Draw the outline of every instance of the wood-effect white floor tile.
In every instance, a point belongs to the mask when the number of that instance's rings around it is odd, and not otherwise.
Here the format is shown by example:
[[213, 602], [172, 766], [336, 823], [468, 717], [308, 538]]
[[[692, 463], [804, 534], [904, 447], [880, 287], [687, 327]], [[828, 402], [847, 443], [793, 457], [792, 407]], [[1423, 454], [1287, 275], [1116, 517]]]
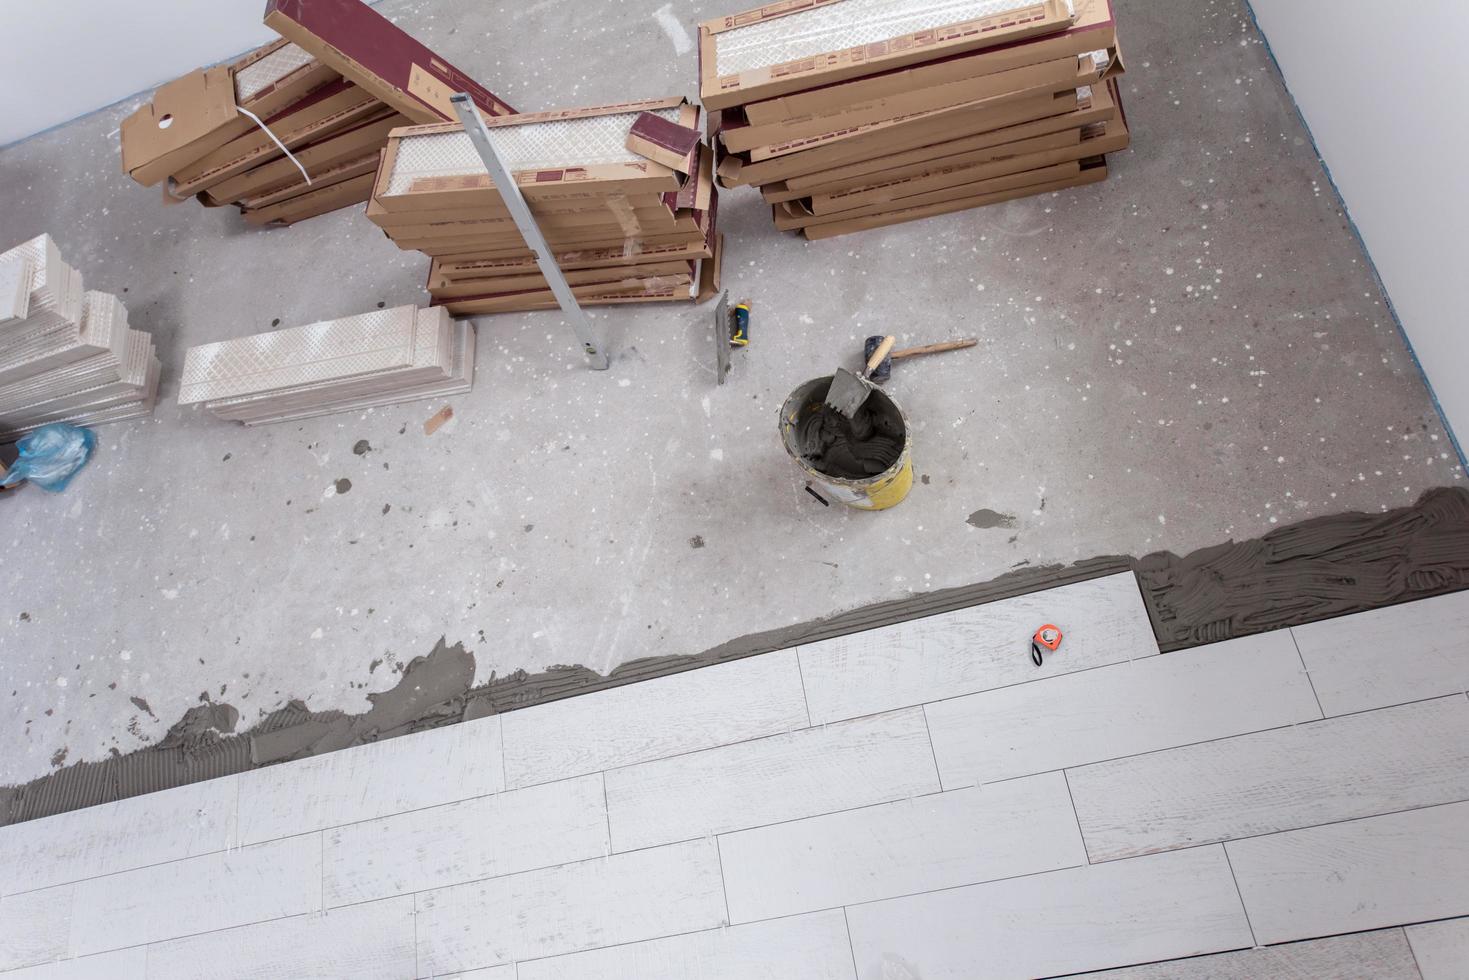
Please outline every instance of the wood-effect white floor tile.
[[306, 913], [321, 908], [321, 836], [309, 835], [138, 869], [61, 887], [75, 889], [75, 903], [71, 925], [71, 952], [78, 956]]
[[[798, 651], [812, 720], [817, 724], [965, 695], [1041, 678], [1158, 654], [1157, 644], [1134, 575], [1123, 573], [801, 646]], [[1056, 625], [1065, 633], [1062, 648], [1037, 669], [1030, 659], [1030, 640], [1035, 631], [1046, 622]]]
[[822, 814], [937, 791], [938, 780], [921, 708], [914, 708], [712, 749], [612, 771], [606, 774], [612, 841], [615, 850], [628, 850]]
[[0, 828], [0, 889], [7, 895], [226, 849], [236, 841], [235, 822], [237, 783], [233, 777], [210, 780]]
[[500, 746], [500, 718], [496, 716], [394, 738], [243, 773], [240, 777], [240, 840], [249, 844], [490, 794], [503, 789], [503, 763]]
[[1469, 980], [1469, 918], [1458, 918], [1409, 926], [1404, 931], [1424, 980]]
[[839, 910], [719, 929], [523, 963], [519, 967], [519, 980], [854, 980], [854, 971], [843, 913]]
[[703, 668], [511, 712], [502, 716], [507, 785], [514, 787], [585, 774], [807, 727], [809, 723], [795, 651], [788, 650]]
[[1251, 947], [1253, 942], [1222, 848], [1216, 846], [1001, 881], [852, 907], [847, 909], [859, 980], [1002, 980], [1064, 974]]
[[432, 976], [715, 928], [724, 923], [725, 909], [717, 852], [713, 840], [702, 840], [602, 858], [423, 893], [417, 896], [418, 968], [421, 976]]
[[70, 953], [70, 930], [75, 885], [65, 885], [8, 897], [0, 897], [0, 971], [38, 964], [68, 957]]
[[1086, 859], [1063, 774], [1055, 773], [847, 811], [720, 836], [719, 840], [731, 922], [746, 922], [1083, 865]]
[[229, 929], [154, 945], [148, 948], [148, 980], [296, 980], [300, 978], [350, 978], [354, 980], [401, 980], [415, 975], [414, 902], [410, 896]]
[[1280, 631], [1014, 686], [927, 705], [926, 712], [944, 787], [953, 788], [1064, 768], [1318, 719], [1321, 713], [1288, 632]]
[[1469, 799], [1469, 699], [1459, 696], [1318, 721], [1289, 728], [1225, 739], [1069, 770], [1068, 777], [1089, 855], [1095, 861], [1280, 831], [1416, 807]]
[[1469, 915], [1469, 803], [1456, 803], [1230, 842], [1226, 847], [1257, 939], [1265, 944]]
[[1328, 716], [1469, 691], [1469, 590], [1291, 628], [1322, 704]]
[[141, 946], [128, 949], [113, 951], [90, 956], [50, 963], [3, 974], [5, 980], [147, 980], [146, 968], [148, 949]]
[[601, 773], [349, 825], [325, 832], [325, 894], [328, 907], [421, 891], [605, 855], [609, 847], [604, 789]]
[[1090, 974], [1086, 980], [1420, 980], [1414, 958], [1401, 929], [1389, 929], [1169, 961]]

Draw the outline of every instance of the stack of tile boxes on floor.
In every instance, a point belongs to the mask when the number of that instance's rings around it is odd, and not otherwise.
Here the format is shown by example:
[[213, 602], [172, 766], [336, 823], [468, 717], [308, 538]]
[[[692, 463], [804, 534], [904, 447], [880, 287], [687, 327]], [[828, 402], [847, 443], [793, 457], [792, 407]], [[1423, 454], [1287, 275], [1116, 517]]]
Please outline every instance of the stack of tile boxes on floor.
[[289, 421], [467, 392], [473, 384], [475, 336], [470, 323], [454, 323], [444, 309], [404, 306], [194, 347], [188, 351], [180, 384], [180, 405], [201, 403], [215, 416], [252, 425]]
[[150, 334], [129, 328], [126, 309], [116, 296], [96, 291], [84, 291], [80, 273], [64, 262], [52, 237], [43, 235], [0, 254], [0, 442], [9, 442], [45, 424], [58, 421], [87, 426], [150, 415], [156, 399], [160, 367]]
[[1101, 181], [1108, 175], [1104, 154], [1123, 150], [1130, 142], [1115, 77], [1122, 69], [1110, 0], [822, 0], [800, 5], [783, 3], [700, 25], [701, 97], [716, 119], [720, 182], [726, 187], [759, 186], [779, 228], [822, 239]]
[[[628, 148], [629, 132], [644, 111], [687, 130], [698, 127], [699, 109], [678, 98], [487, 119], [497, 150], [513, 173], [541, 230], [580, 302], [589, 305], [691, 300], [698, 294], [701, 261], [717, 265], [716, 202], [711, 151], [698, 144], [679, 169], [655, 162]], [[446, 306], [455, 316], [554, 308], [558, 305], [468, 135], [456, 123], [398, 129], [388, 142], [367, 215], [401, 248], [433, 256], [428, 287], [434, 303]]]
[[265, 24], [284, 36], [226, 65], [202, 69], [167, 84], [121, 125], [123, 170], [146, 187], [162, 183], [173, 200], [195, 196], [208, 207], [237, 205], [251, 224], [287, 224], [368, 200], [381, 151], [392, 128], [452, 118], [437, 90], [466, 90], [488, 115], [507, 115], [514, 110], [358, 0], [294, 0], [268, 5]]

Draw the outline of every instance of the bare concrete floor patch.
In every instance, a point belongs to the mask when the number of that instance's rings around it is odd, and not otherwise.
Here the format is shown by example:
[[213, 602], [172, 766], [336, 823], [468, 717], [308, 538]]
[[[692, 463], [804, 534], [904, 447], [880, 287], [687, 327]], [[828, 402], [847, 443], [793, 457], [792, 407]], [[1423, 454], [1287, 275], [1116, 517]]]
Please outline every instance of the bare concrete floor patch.
[[[425, 299], [426, 258], [398, 250], [357, 213], [343, 212], [279, 230], [248, 230], [226, 209], [167, 207], [119, 173], [116, 136], [122, 106], [0, 152], [0, 242], [51, 232], [91, 287], [122, 294], [136, 325], [155, 334], [166, 370], [155, 419], [100, 429], [97, 457], [64, 496], [19, 491], [0, 498], [9, 559], [0, 571], [0, 784], [44, 776], [62, 746], [69, 764], [158, 745], [203, 691], [238, 708], [248, 729], [297, 698], [312, 713], [360, 714], [436, 636], [464, 640], [479, 684], [572, 662], [601, 677], [635, 661], [674, 656], [887, 601], [940, 593], [1021, 568], [1065, 567], [1097, 554], [1183, 553], [1326, 514], [1391, 509], [1462, 478], [1443, 428], [1242, 0], [1116, 0], [1131, 72], [1121, 80], [1136, 143], [1102, 186], [818, 244], [778, 235], [758, 194], [734, 192], [721, 199], [730, 291], [755, 302], [753, 339], [724, 387], [715, 386], [708, 310], [671, 306], [596, 312], [615, 359], [610, 375], [589, 372], [555, 313], [482, 317], [477, 389], [453, 400], [255, 429], [236, 428], [173, 403], [187, 346]], [[692, 91], [695, 57], [673, 51], [666, 28], [730, 12], [730, 2], [641, 0], [605, 6], [596, 25], [568, 25], [565, 4], [506, 8], [463, 0], [386, 0], [380, 8], [518, 107], [535, 110]], [[973, 335], [976, 349], [898, 366], [890, 386], [912, 423], [918, 484], [902, 506], [878, 516], [815, 503], [775, 431], [778, 407], [796, 386], [858, 356], [865, 336], [892, 329], [903, 346]], [[976, 529], [966, 522], [980, 507], [1016, 517], [1016, 528]]]

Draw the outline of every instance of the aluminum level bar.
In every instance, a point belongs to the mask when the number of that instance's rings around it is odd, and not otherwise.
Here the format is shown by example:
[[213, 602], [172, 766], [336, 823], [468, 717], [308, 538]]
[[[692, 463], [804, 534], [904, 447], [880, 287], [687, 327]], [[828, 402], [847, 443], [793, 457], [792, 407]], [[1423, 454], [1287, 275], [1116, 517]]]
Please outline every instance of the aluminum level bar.
[[580, 306], [530, 210], [517, 184], [496, 150], [490, 133], [472, 99], [466, 92], [451, 96], [451, 103], [502, 198], [515, 223], [535, 257], [541, 271], [582, 346], [593, 370], [607, 370], [610, 366], [607, 354], [596, 345], [589, 317]]

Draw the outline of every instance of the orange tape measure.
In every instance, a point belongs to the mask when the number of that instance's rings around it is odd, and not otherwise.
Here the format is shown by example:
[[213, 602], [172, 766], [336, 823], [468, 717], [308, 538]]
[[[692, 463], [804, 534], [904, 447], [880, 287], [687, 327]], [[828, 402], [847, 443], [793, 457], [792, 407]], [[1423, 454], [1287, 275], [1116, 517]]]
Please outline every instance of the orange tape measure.
[[1063, 635], [1061, 630], [1053, 624], [1047, 624], [1040, 627], [1033, 636], [1031, 647], [1031, 654], [1033, 662], [1039, 667], [1043, 664], [1044, 656], [1043, 649], [1053, 653], [1060, 647]]

